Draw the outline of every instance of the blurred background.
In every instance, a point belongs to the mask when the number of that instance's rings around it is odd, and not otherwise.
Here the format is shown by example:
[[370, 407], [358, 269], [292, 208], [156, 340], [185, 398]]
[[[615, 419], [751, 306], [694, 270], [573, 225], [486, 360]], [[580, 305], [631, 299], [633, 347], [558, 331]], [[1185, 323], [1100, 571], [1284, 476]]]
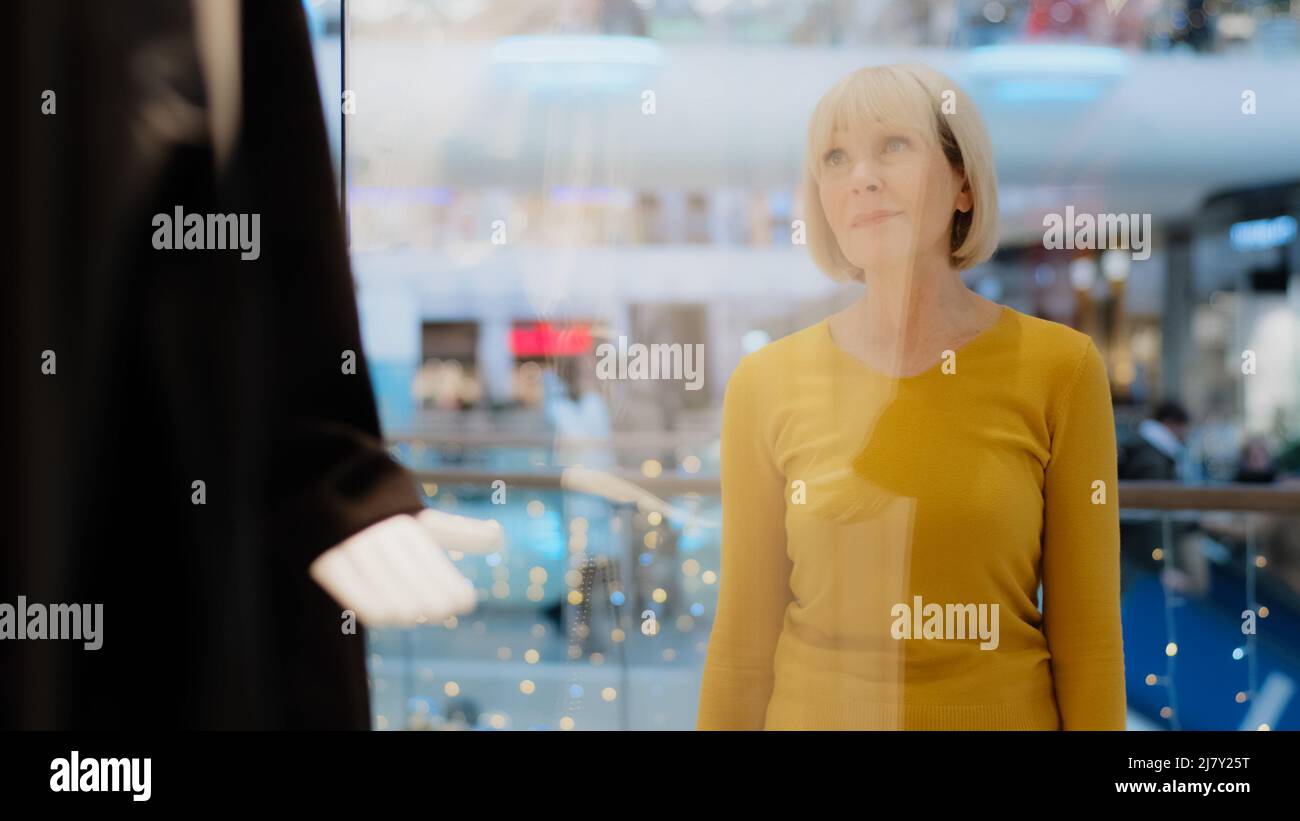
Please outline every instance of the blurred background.
[[[718, 449], [720, 407], [728, 376], [742, 355], [838, 310], [859, 292], [827, 280], [790, 236], [803, 207], [799, 175], [809, 114], [832, 82], [862, 65], [917, 59], [951, 75], [977, 102], [992, 134], [999, 176], [1002, 234], [998, 255], [966, 275], [983, 296], [1089, 333], [1108, 362], [1116, 414], [1123, 514], [1123, 603], [1130, 730], [1300, 728], [1300, 243], [1300, 2], [1178, 0], [306, 0], [346, 213], [367, 351], [392, 453], [420, 473], [431, 507], [503, 522], [510, 547], [497, 555], [452, 557], [480, 591], [477, 611], [442, 624], [371, 632], [369, 662], [376, 729], [691, 729], [718, 586]], [[1044, 249], [1043, 216], [1072, 206], [1079, 213], [1151, 214], [1152, 254]], [[704, 345], [701, 390], [674, 380], [598, 379], [595, 346], [620, 339]], [[1268, 369], [1243, 373], [1243, 353], [1254, 352]], [[583, 484], [564, 468], [600, 470]]]

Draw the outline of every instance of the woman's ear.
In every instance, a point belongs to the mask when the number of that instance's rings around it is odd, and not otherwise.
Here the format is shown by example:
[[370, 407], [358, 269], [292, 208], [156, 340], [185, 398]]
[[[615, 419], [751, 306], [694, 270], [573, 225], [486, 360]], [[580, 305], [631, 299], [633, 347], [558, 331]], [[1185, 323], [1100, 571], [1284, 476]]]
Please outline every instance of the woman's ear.
[[973, 207], [973, 199], [968, 179], [963, 179], [962, 187], [956, 199], [955, 206], [956, 210], [965, 213], [971, 211]]

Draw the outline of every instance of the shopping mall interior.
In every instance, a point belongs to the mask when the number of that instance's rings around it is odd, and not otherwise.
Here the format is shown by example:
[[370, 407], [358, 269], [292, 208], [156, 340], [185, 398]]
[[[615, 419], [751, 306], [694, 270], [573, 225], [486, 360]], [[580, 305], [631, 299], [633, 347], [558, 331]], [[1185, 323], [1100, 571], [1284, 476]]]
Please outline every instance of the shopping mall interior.
[[[487, 555], [450, 554], [479, 595], [474, 611], [438, 624], [371, 631], [367, 652], [375, 729], [691, 729], [720, 583], [719, 443], [725, 385], [740, 359], [855, 300], [861, 286], [826, 278], [790, 230], [806, 212], [801, 173], [809, 116], [822, 93], [840, 77], [863, 66], [916, 60], [952, 76], [981, 108], [995, 152], [1000, 227], [996, 254], [963, 277], [983, 297], [1087, 333], [1105, 359], [1114, 405], [1124, 540], [1123, 628], [1129, 730], [1300, 729], [1300, 240], [1300, 3], [1271, 0], [309, 0], [306, 4], [347, 224], [367, 359], [390, 452], [419, 475], [429, 507], [503, 523], [509, 547]], [[600, 346], [621, 341], [694, 345], [704, 352], [698, 380], [602, 378], [595, 365]], [[1045, 214], [1144, 214], [1146, 249], [1055, 247], [1044, 239]], [[1131, 454], [1148, 447], [1169, 454], [1168, 475], [1142, 473]], [[1247, 351], [1268, 363], [1259, 375], [1242, 364]], [[1258, 617], [1256, 631], [1240, 629], [1245, 610]]]

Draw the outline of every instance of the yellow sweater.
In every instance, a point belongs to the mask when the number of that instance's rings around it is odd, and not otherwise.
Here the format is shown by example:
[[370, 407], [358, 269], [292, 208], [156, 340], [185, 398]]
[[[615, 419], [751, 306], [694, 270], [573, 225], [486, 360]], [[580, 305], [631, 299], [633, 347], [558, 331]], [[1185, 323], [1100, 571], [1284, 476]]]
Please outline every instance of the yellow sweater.
[[710, 729], [1124, 729], [1126, 710], [1120, 613], [1116, 446], [1108, 378], [1100, 354], [1089, 336], [1006, 307], [995, 324], [920, 375], [896, 379], [875, 370], [837, 346], [826, 319], [743, 357], [725, 389], [722, 431], [722, 551], [719, 598], [702, 681], [697, 727]]

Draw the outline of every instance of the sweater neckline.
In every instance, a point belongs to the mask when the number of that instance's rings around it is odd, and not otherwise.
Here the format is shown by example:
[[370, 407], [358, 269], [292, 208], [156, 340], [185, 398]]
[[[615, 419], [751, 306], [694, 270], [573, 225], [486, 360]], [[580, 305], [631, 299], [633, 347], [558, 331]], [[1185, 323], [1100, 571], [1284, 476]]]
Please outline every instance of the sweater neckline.
[[[843, 359], [865, 372], [877, 378], [903, 383], [918, 382], [938, 372], [944, 362], [941, 358], [919, 373], [908, 375], [888, 374], [868, 364], [841, 347], [833, 338], [829, 324], [830, 316], [820, 321], [822, 339]], [[966, 353], [994, 337], [999, 330], [1009, 323], [1013, 312], [1007, 305], [1001, 305], [999, 314], [996, 320], [954, 351], [954, 354]]]

